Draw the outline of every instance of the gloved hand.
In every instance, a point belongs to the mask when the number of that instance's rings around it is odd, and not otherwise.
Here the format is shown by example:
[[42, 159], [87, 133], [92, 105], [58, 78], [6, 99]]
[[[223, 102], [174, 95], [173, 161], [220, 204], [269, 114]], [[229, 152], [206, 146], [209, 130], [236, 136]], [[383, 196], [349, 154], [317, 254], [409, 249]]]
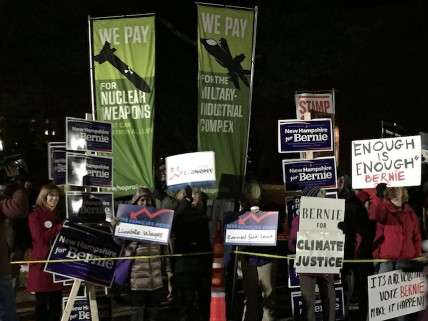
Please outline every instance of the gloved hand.
[[383, 199], [385, 195], [385, 191], [387, 187], [387, 184], [385, 183], [379, 183], [376, 187], [376, 194], [378, 197]]

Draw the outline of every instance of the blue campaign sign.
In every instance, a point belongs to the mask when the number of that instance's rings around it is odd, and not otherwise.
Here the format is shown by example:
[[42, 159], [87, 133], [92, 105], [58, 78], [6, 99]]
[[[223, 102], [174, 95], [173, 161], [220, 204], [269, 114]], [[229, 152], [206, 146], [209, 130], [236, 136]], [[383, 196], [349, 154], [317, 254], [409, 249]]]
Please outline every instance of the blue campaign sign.
[[112, 193], [88, 192], [83, 192], [74, 191], [70, 192], [66, 192], [66, 217], [71, 221], [85, 223], [101, 223], [105, 221], [111, 221], [114, 213], [114, 206], [113, 195]]
[[254, 212], [249, 211], [239, 216], [237, 220], [231, 223], [226, 225], [225, 244], [232, 245], [242, 245], [265, 246], [276, 246], [278, 221], [278, 212], [264, 212], [260, 211]]
[[[88, 300], [86, 296], [79, 296], [75, 298], [75, 299], [69, 319], [69, 321], [91, 321], [90, 307], [89, 304]], [[65, 297], [64, 299], [63, 297], [63, 309], [64, 311], [66, 305], [69, 298]]]
[[55, 263], [49, 261], [45, 266], [45, 271], [67, 277], [81, 280], [98, 285], [109, 287], [112, 282], [116, 264], [114, 258], [120, 256], [121, 246], [114, 242], [111, 234], [96, 229], [68, 223], [63, 227], [55, 240], [48, 257], [48, 260], [70, 260], [77, 259], [80, 261], [62, 262]]
[[116, 225], [114, 235], [119, 238], [135, 240], [141, 240], [164, 244], [168, 244], [169, 237], [173, 219], [174, 211], [169, 209], [158, 209], [151, 207], [137, 206], [139, 205], [120, 204], [116, 215], [120, 222]]
[[[291, 292], [292, 309], [292, 313], [295, 319], [300, 320], [304, 315], [304, 310], [303, 299], [300, 291], [296, 292]], [[335, 288], [336, 296], [336, 320], [344, 320], [344, 296], [342, 287]], [[315, 303], [314, 306], [316, 321], [323, 321], [322, 312], [322, 308], [321, 301], [319, 293], [316, 293]]]
[[324, 158], [318, 158], [311, 160], [298, 159], [296, 160], [283, 160], [282, 164], [283, 168], [283, 178], [286, 191], [299, 191], [308, 186], [329, 189], [333, 189], [337, 187], [336, 161], [334, 157], [326, 157]]
[[317, 119], [313, 120], [278, 120], [278, 153], [291, 153], [311, 151], [317, 152], [326, 151], [333, 151], [333, 143], [332, 124], [331, 119]]
[[66, 153], [65, 148], [55, 148], [52, 152], [52, 178], [56, 185], [64, 185], [66, 182]]
[[113, 166], [112, 162], [112, 158], [108, 157], [92, 156], [82, 154], [66, 152], [67, 169], [66, 178], [66, 183], [70, 185], [79, 186], [108, 187], [112, 187], [112, 170]]
[[66, 144], [67, 150], [78, 151], [110, 152], [112, 152], [112, 124], [108, 122], [94, 121], [75, 118], [67, 117], [66, 120]]
[[295, 217], [299, 215], [300, 203], [300, 196], [287, 196], [285, 200], [286, 210], [288, 223], [288, 227], [291, 228], [292, 221]]

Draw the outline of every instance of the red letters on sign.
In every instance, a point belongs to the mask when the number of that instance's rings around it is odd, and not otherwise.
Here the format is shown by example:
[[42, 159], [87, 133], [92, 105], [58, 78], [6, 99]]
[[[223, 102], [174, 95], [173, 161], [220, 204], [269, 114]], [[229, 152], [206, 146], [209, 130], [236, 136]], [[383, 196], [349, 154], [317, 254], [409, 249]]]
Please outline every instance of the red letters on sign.
[[388, 183], [397, 181], [401, 181], [405, 180], [405, 176], [404, 171], [398, 171], [396, 172], [389, 173], [373, 174], [369, 174], [365, 175], [365, 182], [368, 183], [372, 182], [375, 183]]
[[411, 295], [424, 294], [425, 289], [424, 288], [424, 284], [423, 282], [419, 282], [421, 283], [406, 285], [400, 286], [400, 296], [401, 298], [411, 296]]

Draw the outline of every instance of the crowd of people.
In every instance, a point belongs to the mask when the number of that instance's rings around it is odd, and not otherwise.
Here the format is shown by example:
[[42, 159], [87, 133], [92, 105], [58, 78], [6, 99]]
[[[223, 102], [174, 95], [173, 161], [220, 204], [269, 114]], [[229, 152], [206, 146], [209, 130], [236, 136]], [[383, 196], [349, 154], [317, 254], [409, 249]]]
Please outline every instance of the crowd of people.
[[[187, 188], [173, 196], [166, 191], [164, 165], [161, 165], [156, 190], [140, 187], [129, 203], [134, 205], [173, 209], [175, 213], [171, 233], [171, 239], [168, 245], [161, 245], [143, 241], [131, 241], [117, 240], [123, 247], [122, 256], [154, 256], [150, 258], [126, 260], [129, 274], [117, 289], [128, 292], [131, 299], [129, 303], [136, 307], [132, 321], [159, 320], [159, 308], [166, 303], [176, 307], [178, 320], [190, 320], [207, 321], [210, 315], [210, 296], [212, 255], [203, 255], [170, 257], [163, 255], [173, 253], [191, 254], [212, 251], [212, 241], [207, 213], [207, 197], [204, 193]], [[424, 231], [420, 223], [420, 217], [410, 205], [408, 191], [402, 187], [389, 187], [385, 184], [379, 184], [376, 189], [352, 191], [349, 176], [338, 173], [338, 198], [345, 199], [345, 220], [338, 225], [345, 235], [344, 259], [388, 259], [387, 263], [345, 263], [341, 275], [345, 290], [345, 308], [349, 307], [353, 297], [357, 297], [359, 306], [359, 320], [367, 320], [368, 304], [367, 277], [376, 273], [382, 273], [398, 269], [414, 269], [411, 259], [421, 256]], [[12, 267], [9, 261], [24, 257], [17, 241], [13, 245], [14, 233], [9, 233], [12, 220], [24, 220], [30, 236], [30, 260], [43, 260], [47, 258], [54, 239], [61, 229], [65, 218], [61, 205], [63, 190], [52, 183], [42, 186], [34, 205], [29, 203], [28, 191], [21, 182], [16, 181], [4, 191], [0, 204], [0, 321], [16, 321], [15, 293], [12, 280]], [[237, 261], [242, 274], [245, 306], [242, 315], [242, 321], [275, 321], [276, 277], [279, 272], [276, 258], [242, 255]], [[60, 283], [54, 283], [52, 274], [44, 272], [44, 263], [30, 264], [26, 290], [35, 295], [35, 309], [36, 321], [57, 321], [61, 319], [63, 287]], [[314, 321], [315, 284], [318, 284], [322, 304], [324, 321], [336, 320], [336, 298], [333, 274], [299, 274], [303, 302], [303, 313], [299, 319]], [[234, 219], [246, 211], [254, 211], [256, 216], [264, 206], [259, 192], [257, 196], [244, 194], [239, 203], [239, 209], [223, 222]], [[288, 248], [290, 253], [294, 253], [300, 217], [295, 216], [289, 229]], [[303, 189], [302, 196], [325, 197], [325, 190], [311, 187]], [[257, 247], [246, 247], [249, 252], [270, 253], [272, 249]], [[236, 277], [234, 269], [232, 278], [226, 276], [226, 283]], [[113, 219], [111, 229], [119, 222]], [[349, 317], [349, 312], [345, 311], [345, 318]], [[405, 316], [414, 320], [417, 316]]]

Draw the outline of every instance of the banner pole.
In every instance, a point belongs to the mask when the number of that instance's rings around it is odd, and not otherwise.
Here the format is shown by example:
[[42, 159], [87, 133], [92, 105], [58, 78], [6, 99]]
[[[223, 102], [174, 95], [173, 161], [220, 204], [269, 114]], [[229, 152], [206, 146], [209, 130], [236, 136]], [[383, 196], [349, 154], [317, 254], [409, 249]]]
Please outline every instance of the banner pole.
[[249, 106], [248, 125], [247, 136], [245, 156], [244, 169], [244, 175], [242, 180], [241, 189], [243, 189], [246, 174], [248, 158], [248, 151], [250, 131], [251, 121], [251, 116], [253, 88], [254, 71], [255, 51], [256, 42], [257, 26], [258, 7], [256, 5], [254, 8], [253, 38], [251, 64], [250, 86], [249, 95]]
[[92, 44], [92, 39], [93, 41], [92, 34], [92, 21], [90, 15], [88, 15], [88, 29], [89, 49], [89, 62], [90, 82], [91, 101], [92, 115], [93, 115], [92, 119], [96, 119], [95, 108], [94, 85], [94, 79], [93, 66], [92, 51], [93, 53]]

